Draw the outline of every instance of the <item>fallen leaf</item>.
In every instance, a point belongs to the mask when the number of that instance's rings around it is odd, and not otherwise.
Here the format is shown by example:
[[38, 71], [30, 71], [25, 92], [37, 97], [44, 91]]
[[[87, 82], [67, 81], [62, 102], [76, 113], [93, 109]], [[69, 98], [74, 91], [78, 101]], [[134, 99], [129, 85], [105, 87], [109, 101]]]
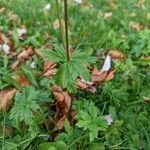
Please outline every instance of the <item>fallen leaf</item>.
[[44, 70], [43, 75], [50, 78], [51, 77], [56, 73], [57, 69], [56, 70], [57, 63], [48, 61], [45, 61], [44, 66]]
[[62, 91], [62, 89], [60, 87], [56, 86], [55, 85], [52, 89], [54, 97], [56, 101], [56, 112], [54, 118], [55, 123], [56, 121], [56, 127], [55, 125], [54, 130], [62, 129], [64, 126], [64, 122], [68, 115], [69, 109], [70, 111], [71, 103], [71, 96], [67, 93], [69, 92]]
[[12, 99], [17, 91], [16, 89], [10, 89], [2, 91], [0, 93], [0, 110], [8, 110], [10, 108], [11, 102]]
[[80, 89], [90, 91], [92, 93], [96, 93], [97, 91], [95, 86], [93, 82], [91, 82], [87, 81], [87, 83], [84, 79], [80, 78], [82, 79], [78, 79], [77, 82], [77, 87]]
[[11, 44], [11, 42], [9, 38], [4, 34], [1, 34], [0, 32], [0, 44]]
[[98, 72], [95, 74], [96, 73], [92, 73], [92, 82], [97, 83], [103, 83], [101, 82], [105, 81], [105, 79], [107, 76], [107, 71], [100, 71]]
[[12, 63], [11, 68], [12, 70], [16, 70], [19, 66], [20, 63], [19, 60], [16, 60], [16, 61]]
[[110, 50], [108, 53], [108, 54], [111, 58], [112, 59], [123, 59], [124, 57], [123, 53], [117, 50]]
[[16, 57], [21, 60], [21, 59], [25, 59], [29, 58], [29, 55], [27, 51], [25, 50], [24, 50]]
[[80, 80], [77, 81], [77, 86], [81, 89], [87, 89], [88, 87], [88, 85]]
[[21, 86], [28, 86], [32, 84], [22, 75], [20, 75], [17, 79], [19, 82]]
[[19, 53], [17, 57], [19, 60], [23, 60], [27, 59], [36, 53], [32, 50], [32, 47], [26, 47], [28, 48], [24, 48], [21, 53]]
[[107, 77], [106, 75], [105, 81], [108, 81], [113, 79], [114, 77], [115, 70], [110, 70], [112, 71], [108, 72]]

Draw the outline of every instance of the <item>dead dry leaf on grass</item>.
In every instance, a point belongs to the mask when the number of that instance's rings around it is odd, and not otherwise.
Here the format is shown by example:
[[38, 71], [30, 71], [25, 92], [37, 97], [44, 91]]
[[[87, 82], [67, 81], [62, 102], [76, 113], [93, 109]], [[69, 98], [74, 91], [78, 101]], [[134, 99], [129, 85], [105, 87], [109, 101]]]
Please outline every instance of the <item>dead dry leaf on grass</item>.
[[32, 84], [22, 75], [20, 75], [17, 79], [17, 80], [20, 84], [22, 86], [28, 86]]
[[108, 54], [111, 58], [112, 59], [123, 59], [124, 58], [124, 54], [121, 52], [117, 50], [110, 50], [108, 53]]
[[[96, 68], [93, 69], [92, 74], [92, 81], [94, 84], [98, 84], [104, 82], [104, 81], [108, 81], [114, 78], [114, 72], [116, 71], [112, 70], [111, 69], [111, 60], [112, 56], [114, 59], [114, 56], [117, 56], [113, 54], [115, 54], [119, 54], [117, 53], [116, 52], [115, 50], [115, 53], [114, 52], [113, 50], [110, 54], [109, 52], [108, 55], [107, 55], [101, 70], [99, 70]], [[115, 57], [118, 58], [118, 57], [119, 56]]]
[[94, 85], [101, 84], [103, 82], [108, 81], [114, 78], [114, 72], [116, 71], [112, 70], [111, 69], [111, 57], [108, 55], [107, 55], [101, 70], [97, 69], [98, 68], [93, 68], [93, 70], [91, 74], [92, 76], [92, 82], [87, 82], [82, 79], [78, 79], [78, 80], [77, 84], [78, 88], [82, 89], [86, 89], [86, 90], [91, 92], [94, 93], [97, 91], [96, 86]]
[[20, 60], [24, 60], [27, 59], [35, 54], [35, 53], [32, 48], [33, 47], [29, 47], [25, 48], [19, 53], [17, 57], [19, 61]]
[[86, 90], [91, 92], [92, 93], [96, 93], [96, 91], [97, 91], [95, 86], [93, 85], [94, 83], [93, 82], [85, 81], [85, 80], [81, 78], [82, 79], [78, 79], [77, 82], [77, 86], [78, 88], [83, 90], [86, 89]]
[[112, 70], [108, 72], [106, 77], [105, 80], [106, 81], [112, 80], [114, 77], [115, 70]]
[[0, 33], [0, 44], [5, 44], [3, 43], [7, 44], [11, 44], [11, 42], [9, 38], [4, 34]]
[[77, 86], [81, 89], [87, 89], [88, 88], [88, 84], [81, 81], [81, 79], [78, 79], [77, 84]]
[[16, 89], [10, 89], [2, 91], [0, 93], [0, 110], [8, 110], [10, 108], [11, 102], [12, 99], [17, 91]]
[[[94, 71], [92, 73], [92, 82], [97, 83], [103, 83], [101, 82], [105, 81], [105, 79], [107, 76], [107, 71], [99, 71], [98, 69], [94, 68]], [[95, 72], [95, 70], [96, 70], [96, 71]]]
[[[60, 28], [60, 24], [59, 19], [56, 19], [53, 24], [53, 28], [56, 29]], [[65, 21], [61, 19], [61, 23], [64, 30], [64, 28], [65, 22], [63, 22]]]
[[114, 78], [114, 74], [115, 70], [105, 71], [100, 71], [97, 69], [95, 67], [92, 73], [92, 82], [95, 84], [99, 84], [105, 81], [108, 81], [113, 79]]
[[51, 77], [56, 73], [57, 69], [56, 70], [57, 63], [48, 61], [47, 60], [44, 64], [44, 73], [43, 71], [44, 76], [51, 78], [49, 77]]
[[56, 112], [54, 118], [55, 123], [56, 121], [56, 127], [55, 125], [54, 130], [62, 129], [64, 126], [64, 122], [68, 115], [69, 109], [70, 111], [71, 103], [71, 97], [68, 92], [61, 91], [63, 90], [60, 87], [56, 86], [54, 86], [52, 90], [53, 92], [54, 97], [56, 101]]
[[11, 68], [12, 70], [16, 70], [19, 66], [20, 63], [19, 60], [17, 60], [11, 64]]

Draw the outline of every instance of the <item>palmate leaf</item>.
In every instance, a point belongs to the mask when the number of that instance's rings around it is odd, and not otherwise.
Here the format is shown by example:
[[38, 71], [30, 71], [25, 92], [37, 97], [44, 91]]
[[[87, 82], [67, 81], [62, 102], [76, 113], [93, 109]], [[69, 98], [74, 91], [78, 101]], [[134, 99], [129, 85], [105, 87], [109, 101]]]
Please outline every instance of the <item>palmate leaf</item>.
[[47, 58], [49, 61], [59, 62], [63, 62], [67, 59], [66, 58], [65, 54], [66, 56], [64, 48], [61, 46], [57, 46], [59, 45], [54, 44], [54, 50], [47, 50], [43, 51], [43, 53]]
[[76, 73], [77, 71], [78, 76], [81, 76], [83, 78], [85, 79], [83, 80], [90, 81], [90, 78], [91, 76], [87, 68], [85, 67], [87, 66], [83, 66], [82, 63], [77, 63], [79, 62], [74, 63], [76, 62], [71, 62], [71, 63], [73, 67], [73, 69]]
[[96, 57], [90, 56], [84, 52], [77, 50], [75, 51], [74, 51], [71, 57], [71, 61], [79, 63], [79, 62], [85, 65], [89, 65], [95, 63], [97, 59]]
[[58, 71], [54, 79], [56, 82], [58, 84], [64, 88], [68, 88], [66, 89], [70, 92], [74, 92], [76, 91], [75, 86], [75, 81], [78, 75], [77, 72], [74, 71], [72, 66], [70, 62], [67, 62], [62, 65], [61, 66]]
[[45, 51], [44, 53], [47, 58], [51, 61], [57, 62], [61, 65], [60, 66], [54, 78], [54, 80], [56, 83], [64, 88], [65, 88], [70, 92], [75, 92], [76, 90], [76, 82], [78, 77], [82, 77], [85, 81], [90, 81], [91, 76], [90, 75], [89, 70], [88, 72], [87, 66], [93, 63], [95, 63], [96, 59], [95, 57], [90, 56], [85, 53], [78, 50], [73, 52], [71, 56], [69, 61], [67, 61], [66, 57], [66, 53], [63, 47], [62, 46], [54, 45], [55, 49], [56, 50]]
[[41, 108], [39, 106], [36, 102], [37, 97], [39, 92], [32, 87], [30, 85], [29, 87], [25, 87], [22, 92], [23, 93], [17, 93], [15, 97], [15, 102], [13, 108], [11, 110], [10, 114], [10, 118], [14, 123], [15, 126], [18, 126], [22, 121], [26, 122], [24, 123], [28, 125], [33, 125], [34, 121], [33, 119], [34, 119], [33, 111], [36, 111]]
[[99, 114], [97, 107], [91, 102], [86, 110], [80, 110], [78, 113], [77, 117], [76, 117], [78, 121], [76, 125], [77, 127], [82, 128], [85, 130], [88, 130], [89, 132], [90, 141], [92, 141], [96, 138], [98, 137], [98, 132], [101, 131], [106, 131], [107, 127], [107, 123], [106, 122]]

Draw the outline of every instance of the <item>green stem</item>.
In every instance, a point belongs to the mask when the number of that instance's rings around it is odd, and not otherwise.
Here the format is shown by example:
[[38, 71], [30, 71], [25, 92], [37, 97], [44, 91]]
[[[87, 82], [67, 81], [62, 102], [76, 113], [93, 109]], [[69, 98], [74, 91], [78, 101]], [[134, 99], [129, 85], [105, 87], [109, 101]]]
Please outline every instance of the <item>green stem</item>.
[[69, 46], [68, 33], [68, 7], [67, 0], [64, 0], [64, 6], [65, 20], [65, 33], [66, 37], [65, 35], [66, 41], [66, 45], [67, 57], [67, 61], [69, 61], [70, 57], [69, 50]]
[[59, 22], [60, 27], [60, 31], [63, 43], [64, 49], [65, 47], [65, 37], [63, 29], [63, 25], [62, 25], [60, 11], [59, 4], [58, 0], [54, 0], [56, 1], [56, 6], [57, 14]]

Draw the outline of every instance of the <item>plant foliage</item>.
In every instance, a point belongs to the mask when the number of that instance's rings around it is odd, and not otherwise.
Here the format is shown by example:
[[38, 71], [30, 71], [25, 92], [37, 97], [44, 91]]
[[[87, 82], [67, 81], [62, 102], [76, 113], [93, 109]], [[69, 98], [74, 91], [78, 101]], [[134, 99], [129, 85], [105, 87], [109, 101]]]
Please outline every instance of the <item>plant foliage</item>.
[[96, 58], [92, 56], [90, 56], [84, 52], [77, 50], [72, 53], [70, 57], [70, 59], [68, 62], [67, 60], [64, 48], [55, 44], [54, 47], [56, 49], [43, 52], [49, 61], [53, 61], [59, 63], [60, 65], [59, 69], [54, 78], [55, 78], [55, 82], [60, 85], [64, 88], [65, 88], [70, 92], [75, 92], [76, 90], [76, 82], [78, 77], [81, 77], [85, 79], [83, 80], [89, 81], [90, 79], [90, 74], [87, 68], [87, 66], [96, 62]]

